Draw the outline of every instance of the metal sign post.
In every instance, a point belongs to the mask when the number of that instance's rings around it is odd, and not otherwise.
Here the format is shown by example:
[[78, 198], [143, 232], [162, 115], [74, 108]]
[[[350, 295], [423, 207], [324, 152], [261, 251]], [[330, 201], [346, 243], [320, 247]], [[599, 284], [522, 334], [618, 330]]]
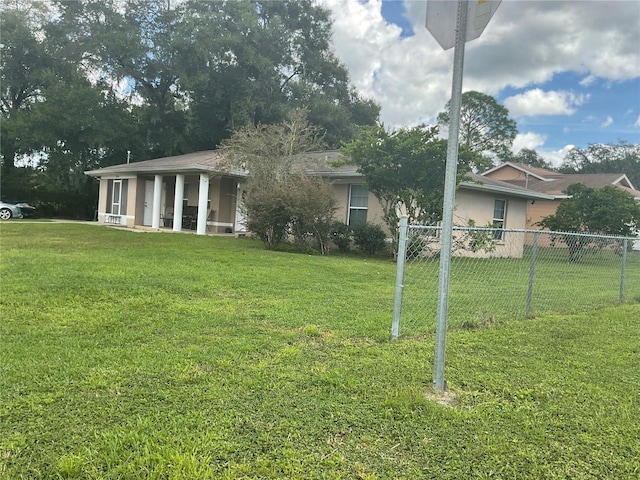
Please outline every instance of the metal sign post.
[[[455, 37], [452, 45], [451, 26], [453, 1], [430, 1], [427, 5], [427, 28], [445, 50], [454, 46], [454, 57], [449, 132], [446, 164], [439, 277], [433, 384], [434, 390], [445, 391], [446, 387], [444, 376], [445, 353], [451, 254], [458, 153], [461, 101], [465, 42], [479, 37], [501, 1], [473, 0], [458, 0], [455, 24]], [[468, 16], [472, 21], [467, 22]]]
[[467, 0], [458, 0], [455, 43], [451, 102], [450, 103], [450, 115], [449, 136], [447, 152], [442, 225], [442, 233], [439, 275], [437, 315], [434, 365], [433, 386], [437, 391], [444, 391], [446, 387], [444, 377], [444, 371], [448, 302], [454, 206], [457, 169], [458, 147], [463, 71], [467, 16]]

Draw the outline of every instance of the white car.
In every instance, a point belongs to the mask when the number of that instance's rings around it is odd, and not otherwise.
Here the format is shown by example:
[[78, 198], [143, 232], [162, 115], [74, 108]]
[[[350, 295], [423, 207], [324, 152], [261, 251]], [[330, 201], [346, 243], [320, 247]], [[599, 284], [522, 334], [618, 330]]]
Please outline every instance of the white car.
[[13, 218], [23, 218], [22, 212], [19, 206], [3, 202], [0, 201], [0, 220], [7, 220]]

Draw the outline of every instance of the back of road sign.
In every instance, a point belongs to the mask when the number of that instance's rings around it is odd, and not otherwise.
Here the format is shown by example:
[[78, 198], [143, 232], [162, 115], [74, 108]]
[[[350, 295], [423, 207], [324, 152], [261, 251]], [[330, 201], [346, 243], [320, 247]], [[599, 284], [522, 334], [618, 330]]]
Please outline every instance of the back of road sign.
[[[452, 48], [455, 43], [455, 34], [457, 11], [457, 1], [453, 0], [427, 0], [427, 5], [426, 28], [438, 42], [444, 50]], [[480, 36], [501, 2], [501, 0], [468, 0], [468, 8], [466, 41], [474, 40]]]

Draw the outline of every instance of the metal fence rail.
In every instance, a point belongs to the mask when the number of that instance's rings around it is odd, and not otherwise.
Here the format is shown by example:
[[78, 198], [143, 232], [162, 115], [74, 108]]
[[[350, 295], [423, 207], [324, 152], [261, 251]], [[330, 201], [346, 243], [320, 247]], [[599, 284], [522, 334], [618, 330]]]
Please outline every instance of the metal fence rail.
[[[448, 327], [473, 327], [500, 320], [524, 318], [545, 313], [573, 313], [625, 302], [640, 302], [640, 252], [631, 249], [637, 238], [529, 230], [454, 227], [449, 293]], [[401, 225], [394, 316], [392, 336], [403, 334], [417, 334], [434, 330], [438, 290], [438, 273], [441, 227], [429, 226], [407, 226]]]

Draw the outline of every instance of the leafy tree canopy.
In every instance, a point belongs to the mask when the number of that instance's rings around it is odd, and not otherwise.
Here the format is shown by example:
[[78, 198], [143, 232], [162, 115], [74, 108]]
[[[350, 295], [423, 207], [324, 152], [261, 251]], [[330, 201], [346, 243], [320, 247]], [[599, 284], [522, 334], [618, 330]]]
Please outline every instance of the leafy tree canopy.
[[545, 161], [543, 157], [534, 149], [523, 148], [516, 154], [512, 156], [509, 160], [533, 167], [538, 168], [549, 169], [553, 169], [553, 166], [549, 162]]
[[[462, 94], [461, 103], [460, 126], [459, 140], [461, 145], [478, 154], [487, 154], [502, 160], [510, 159], [511, 154], [511, 147], [518, 132], [516, 122], [509, 117], [508, 109], [498, 103], [494, 97], [475, 91], [469, 91]], [[445, 105], [445, 111], [438, 113], [438, 123], [442, 129], [448, 128], [450, 120], [450, 108], [451, 100]], [[490, 167], [492, 161], [488, 160], [479, 167]]]
[[306, 108], [314, 120], [325, 132], [328, 140], [335, 145], [353, 135], [352, 124], [375, 124], [380, 108], [371, 101], [359, 97], [350, 86], [348, 72], [330, 50], [331, 26], [329, 12], [311, 0], [272, 2], [246, 0], [213, 2], [191, 1], [170, 3], [165, 0], [127, 0], [123, 2], [84, 1], [61, 3], [61, 18], [51, 29], [66, 41], [65, 49], [77, 52], [76, 57], [113, 80], [127, 81], [136, 100], [142, 103], [144, 133], [150, 144], [150, 156], [163, 156], [214, 147], [243, 125], [274, 124], [286, 118], [287, 111], [293, 108]]
[[574, 148], [568, 152], [560, 169], [564, 173], [625, 173], [636, 188], [640, 188], [640, 145], [628, 143], [624, 141], [621, 141], [616, 144], [590, 144], [586, 149], [580, 148]]
[[[569, 197], [561, 201], [555, 213], [544, 218], [539, 225], [552, 231], [586, 233], [606, 235], [625, 236], [635, 235], [635, 231], [640, 224], [640, 206], [628, 192], [611, 185], [595, 189], [579, 183], [567, 188], [565, 192]], [[570, 262], [578, 261], [590, 247], [597, 249], [603, 248], [609, 245], [619, 247], [616, 241], [609, 241], [605, 239], [564, 234], [559, 236], [568, 247]]]
[[[329, 12], [312, 0], [267, 2], [251, 0], [209, 2], [153, 0], [85, 0], [67, 1], [11, 0], [0, 7], [3, 54], [0, 59], [2, 89], [0, 133], [3, 191], [17, 186], [6, 173], [13, 169], [19, 156], [37, 153], [42, 160], [38, 174], [48, 178], [47, 185], [68, 185], [68, 191], [88, 180], [82, 172], [83, 167], [97, 168], [124, 162], [130, 149], [132, 161], [214, 148], [243, 126], [270, 125], [284, 121], [291, 110], [305, 108], [330, 147], [352, 139], [359, 125], [375, 125], [379, 115], [379, 105], [358, 95], [350, 84], [348, 72], [331, 51], [331, 23]], [[91, 204], [97, 197], [97, 185], [93, 183]], [[25, 189], [23, 199], [34, 200]]]
[[[358, 138], [342, 148], [344, 152], [358, 168], [358, 171], [364, 175], [367, 189], [377, 197], [383, 208], [384, 220], [391, 232], [397, 232], [399, 218], [398, 211], [405, 210], [411, 223], [434, 224], [441, 220], [442, 214], [447, 146], [447, 142], [437, 137], [437, 127], [420, 126], [388, 132], [383, 126], [365, 128]], [[458, 181], [464, 177], [478, 156], [463, 145], [459, 151]]]
[[556, 231], [597, 233], [598, 234], [628, 236], [634, 234], [634, 230], [640, 223], [640, 206], [635, 201], [632, 195], [625, 191], [612, 185], [601, 188], [591, 188], [581, 184], [574, 184], [567, 188], [565, 192], [569, 197], [561, 201], [555, 213], [546, 217], [540, 222], [541, 226]]

